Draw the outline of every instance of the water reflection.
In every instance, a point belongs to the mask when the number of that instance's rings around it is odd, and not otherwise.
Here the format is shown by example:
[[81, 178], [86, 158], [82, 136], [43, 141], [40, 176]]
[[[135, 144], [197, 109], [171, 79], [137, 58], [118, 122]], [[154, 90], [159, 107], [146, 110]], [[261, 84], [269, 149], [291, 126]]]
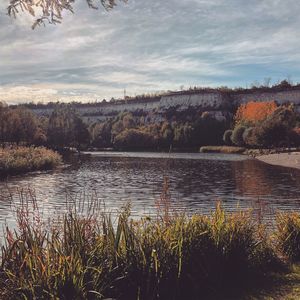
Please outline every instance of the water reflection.
[[83, 198], [92, 195], [100, 202], [105, 203], [108, 210], [115, 212], [127, 202], [131, 200], [133, 215], [138, 216], [145, 213], [156, 213], [155, 200], [159, 198], [162, 188], [164, 175], [169, 177], [172, 204], [175, 209], [189, 213], [196, 212], [209, 212], [214, 206], [216, 201], [222, 200], [226, 209], [233, 210], [238, 206], [262, 208], [266, 218], [272, 218], [276, 209], [300, 209], [300, 171], [268, 165], [255, 160], [250, 160], [243, 156], [235, 155], [191, 154], [127, 153], [101, 153], [97, 155], [85, 155], [78, 158], [73, 157], [69, 160], [70, 166], [63, 170], [11, 178], [6, 182], [0, 182], [0, 224], [8, 223], [13, 225], [14, 217], [11, 209], [10, 192], [16, 203], [19, 203], [15, 191], [30, 188], [35, 190], [37, 200], [46, 217], [53, 217], [58, 209], [62, 213], [66, 208], [66, 202], [72, 202], [75, 197]]

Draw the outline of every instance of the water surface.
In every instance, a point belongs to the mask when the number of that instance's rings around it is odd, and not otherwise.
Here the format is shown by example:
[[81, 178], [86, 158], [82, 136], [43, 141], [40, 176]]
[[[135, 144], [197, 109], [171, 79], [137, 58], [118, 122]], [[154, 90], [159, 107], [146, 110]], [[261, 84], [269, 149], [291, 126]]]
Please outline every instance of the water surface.
[[14, 211], [19, 204], [19, 198], [18, 193], [25, 193], [29, 189], [34, 192], [38, 204], [45, 218], [54, 218], [57, 214], [66, 210], [66, 203], [89, 201], [92, 197], [105, 206], [106, 210], [116, 214], [126, 203], [130, 202], [133, 216], [156, 213], [157, 201], [160, 197], [163, 187], [164, 178], [168, 177], [172, 208], [187, 213], [206, 213], [212, 210], [217, 201], [222, 201], [224, 206], [229, 210], [235, 210], [238, 206], [244, 208], [252, 207], [259, 210], [266, 219], [272, 219], [276, 210], [300, 210], [300, 171], [292, 169], [268, 165], [256, 160], [240, 155], [184, 153], [175, 154], [159, 153], [139, 153], [100, 152], [86, 154], [79, 157], [74, 157], [69, 161], [70, 166], [62, 170], [12, 177], [5, 181], [0, 182], [0, 225], [7, 223], [13, 226], [15, 218]]

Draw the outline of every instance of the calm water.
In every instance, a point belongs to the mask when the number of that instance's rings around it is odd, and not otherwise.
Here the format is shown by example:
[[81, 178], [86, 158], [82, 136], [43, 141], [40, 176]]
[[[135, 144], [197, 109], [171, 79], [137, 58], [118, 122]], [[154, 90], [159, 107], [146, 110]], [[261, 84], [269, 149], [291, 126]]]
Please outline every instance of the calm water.
[[[105, 203], [106, 210], [115, 213], [130, 200], [132, 207], [133, 216], [139, 216], [145, 213], [156, 213], [156, 201], [160, 196], [162, 189], [164, 176], [169, 177], [172, 206], [178, 210], [188, 213], [195, 212], [209, 212], [218, 200], [222, 200], [225, 207], [230, 210], [234, 210], [237, 206], [258, 209], [263, 212], [264, 217], [269, 220], [273, 217], [276, 210], [300, 210], [300, 171], [286, 168], [272, 166], [238, 155], [196, 154], [127, 153], [111, 153], [96, 153], [83, 155], [80, 159], [74, 158], [70, 162], [70, 166], [65, 169], [46, 173], [38, 173], [12, 178], [4, 182], [0, 182], [0, 226], [6, 223], [14, 225], [14, 211], [19, 203], [19, 195], [22, 191], [25, 195], [29, 188], [34, 192], [40, 208], [43, 213], [43, 217], [52, 218], [59, 212], [65, 211], [68, 204], [84, 199], [87, 203], [92, 197], [100, 203]], [[15, 200], [11, 201], [10, 193]]]

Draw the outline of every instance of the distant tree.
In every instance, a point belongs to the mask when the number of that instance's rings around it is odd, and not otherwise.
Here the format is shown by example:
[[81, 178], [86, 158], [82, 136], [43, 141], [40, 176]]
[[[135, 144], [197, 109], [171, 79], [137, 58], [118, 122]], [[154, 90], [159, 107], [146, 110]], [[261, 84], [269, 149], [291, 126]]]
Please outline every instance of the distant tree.
[[78, 150], [81, 150], [81, 146], [84, 145], [88, 145], [90, 142], [90, 136], [87, 125], [86, 125], [80, 117], [76, 114], [75, 113], [74, 120], [74, 143]]
[[244, 142], [243, 135], [246, 129], [246, 127], [245, 126], [237, 125], [232, 132], [231, 139], [232, 143], [237, 146], [243, 146], [244, 144]]
[[111, 147], [112, 133], [111, 135], [112, 125], [110, 121], [107, 122], [101, 123], [96, 123], [90, 126], [89, 131], [90, 132], [91, 144], [95, 147], [100, 147], [98, 148], [105, 147]]
[[168, 122], [164, 122], [161, 127], [160, 133], [162, 142], [162, 145], [165, 146], [170, 147], [168, 146], [172, 145], [173, 140], [174, 136], [173, 130], [171, 124]]
[[[32, 26], [33, 30], [37, 25], [39, 25], [47, 23], [52, 24], [56, 24], [61, 23], [62, 19], [62, 15], [64, 11], [74, 12], [73, 7], [75, 0], [9, 0], [8, 11], [8, 16], [16, 17], [20, 11], [26, 11], [34, 17], [36, 17], [37, 12], [39, 15], [36, 20]], [[97, 9], [99, 4], [103, 6], [106, 10], [110, 10], [116, 6], [118, 1], [127, 2], [127, 0], [84, 0], [90, 8]]]
[[252, 101], [245, 104], [240, 105], [236, 113], [234, 118], [236, 123], [239, 124], [243, 124], [248, 123], [253, 124], [257, 122], [262, 121], [268, 117], [270, 115], [277, 109], [277, 105], [274, 101], [262, 102], [261, 102]]
[[247, 139], [244, 139], [248, 145], [261, 147], [282, 146], [284, 145], [287, 146], [290, 144], [289, 138], [292, 131], [295, 125], [296, 115], [292, 107], [280, 107], [277, 109], [260, 124], [254, 127], [249, 133]]
[[2, 144], [6, 142], [11, 143], [15, 143], [19, 144], [21, 142], [27, 144], [33, 144], [37, 136], [39, 129], [39, 124], [37, 119], [35, 115], [29, 110], [25, 108], [21, 107], [16, 108], [2, 107], [0, 110], [0, 140]]
[[114, 141], [114, 146], [118, 149], [147, 149], [152, 148], [154, 147], [153, 136], [152, 137], [149, 133], [136, 129], [127, 129], [117, 135]]
[[86, 126], [81, 119], [77, 114], [74, 109], [67, 105], [61, 105], [53, 111], [49, 119], [48, 131], [47, 134], [48, 138], [48, 142], [53, 146], [64, 147], [75, 147], [80, 148], [81, 145], [89, 142], [89, 133]]

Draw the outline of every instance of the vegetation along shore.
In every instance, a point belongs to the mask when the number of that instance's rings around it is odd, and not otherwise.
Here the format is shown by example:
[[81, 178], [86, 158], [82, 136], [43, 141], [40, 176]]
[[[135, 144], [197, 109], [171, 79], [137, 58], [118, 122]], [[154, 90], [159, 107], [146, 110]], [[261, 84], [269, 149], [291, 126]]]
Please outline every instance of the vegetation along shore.
[[261, 223], [251, 210], [242, 210], [232, 213], [226, 212], [219, 203], [210, 215], [198, 215], [188, 216], [176, 214], [162, 197], [156, 217], [144, 217], [137, 221], [130, 219], [130, 206], [124, 207], [115, 223], [107, 214], [103, 214], [91, 204], [85, 217], [79, 215], [74, 207], [66, 214], [50, 223], [43, 222], [34, 199], [27, 199], [17, 211], [18, 230], [6, 228], [5, 243], [2, 249], [0, 273], [0, 297], [10, 299], [197, 299], [274, 299], [263, 297], [277, 295], [281, 300], [290, 293], [298, 295], [296, 287], [300, 285], [299, 274], [296, 263], [300, 258], [300, 214], [294, 213], [278, 214], [275, 228], [271, 230]]
[[43, 170], [48, 170], [53, 169], [62, 163], [62, 159], [60, 155], [52, 150], [41, 147], [8, 147], [4, 148], [0, 148], [0, 176], [14, 175], [29, 172]]

